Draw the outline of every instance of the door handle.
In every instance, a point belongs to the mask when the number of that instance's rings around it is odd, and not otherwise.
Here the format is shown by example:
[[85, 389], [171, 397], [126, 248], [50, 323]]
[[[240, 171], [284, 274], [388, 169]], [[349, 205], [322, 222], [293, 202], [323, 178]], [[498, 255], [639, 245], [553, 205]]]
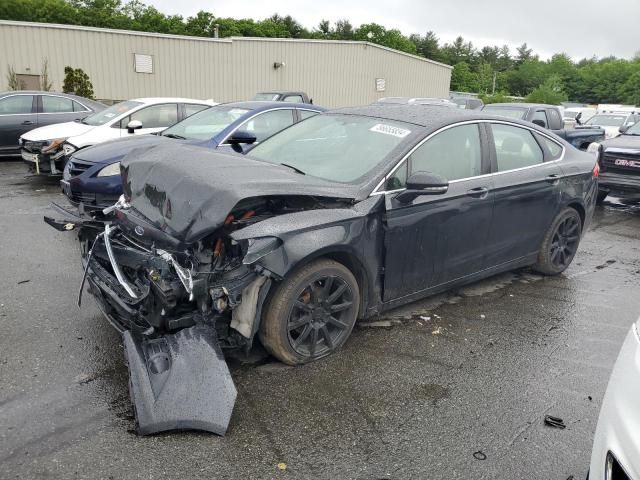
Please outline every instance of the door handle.
[[466, 195], [471, 197], [483, 199], [487, 197], [488, 195], [489, 189], [485, 187], [478, 187], [471, 189], [466, 192]]
[[31, 121], [27, 121], [29, 120], [22, 122], [22, 125], [33, 125], [35, 124]]
[[554, 185], [558, 183], [560, 178], [560, 175], [554, 174], [550, 174], [552, 175], [549, 175], [544, 179], [548, 182]]

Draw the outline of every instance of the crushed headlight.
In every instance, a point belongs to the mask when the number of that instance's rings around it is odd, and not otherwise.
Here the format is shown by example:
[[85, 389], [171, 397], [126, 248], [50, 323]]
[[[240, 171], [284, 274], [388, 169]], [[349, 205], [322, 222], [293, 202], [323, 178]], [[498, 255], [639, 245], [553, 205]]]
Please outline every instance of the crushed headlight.
[[64, 155], [69, 156], [74, 153], [77, 149], [75, 146], [69, 143], [64, 143], [62, 146], [62, 147], [64, 154]]
[[65, 142], [66, 138], [59, 138], [57, 139], [51, 140], [49, 144], [44, 148], [43, 147], [42, 153], [50, 153], [54, 152]]
[[112, 176], [119, 175], [120, 173], [120, 162], [116, 162], [105, 167], [101, 170], [99, 172], [97, 175], [99, 177]]
[[243, 259], [243, 264], [247, 265], [252, 264], [259, 260], [276, 249], [282, 244], [282, 240], [276, 237], [261, 237], [261, 238], [248, 239], [247, 253]]

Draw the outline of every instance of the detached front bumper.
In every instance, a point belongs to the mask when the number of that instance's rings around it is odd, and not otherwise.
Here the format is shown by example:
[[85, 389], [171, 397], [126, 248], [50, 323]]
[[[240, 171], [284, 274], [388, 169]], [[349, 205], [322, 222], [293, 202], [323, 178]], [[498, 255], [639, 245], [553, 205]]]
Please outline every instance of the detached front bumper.
[[[94, 241], [92, 248], [83, 258], [86, 278], [91, 292], [108, 320], [123, 336], [126, 357], [130, 375], [129, 386], [131, 400], [134, 406], [137, 433], [144, 435], [170, 430], [198, 429], [221, 435], [225, 434], [232, 414], [237, 392], [219, 344], [214, 319], [198, 313], [187, 317], [187, 325], [169, 321], [163, 334], [145, 321], [143, 313], [152, 299], [151, 285], [123, 278], [122, 267], [116, 264], [113, 249], [109, 239], [110, 231], [108, 226], [103, 234]], [[123, 258], [123, 264], [143, 263], [145, 254], [140, 252], [140, 258]], [[105, 252], [109, 257], [114, 270], [110, 271], [94, 255], [104, 258]]]
[[[595, 434], [590, 467], [590, 480], [640, 480], [640, 333], [638, 325], [634, 323], [625, 340], [613, 370], [603, 401]], [[605, 473], [608, 454], [614, 462], [618, 464], [618, 471], [625, 474], [606, 478]]]
[[624, 174], [605, 171], [600, 173], [599, 178], [599, 191], [606, 191], [612, 193], [640, 193], [640, 174], [632, 174], [634, 173]]
[[60, 150], [51, 154], [45, 153], [35, 149], [29, 150], [23, 148], [21, 151], [22, 160], [28, 165], [31, 172], [38, 175], [46, 175], [57, 176], [62, 175], [65, 166], [67, 162], [67, 158], [62, 150]]

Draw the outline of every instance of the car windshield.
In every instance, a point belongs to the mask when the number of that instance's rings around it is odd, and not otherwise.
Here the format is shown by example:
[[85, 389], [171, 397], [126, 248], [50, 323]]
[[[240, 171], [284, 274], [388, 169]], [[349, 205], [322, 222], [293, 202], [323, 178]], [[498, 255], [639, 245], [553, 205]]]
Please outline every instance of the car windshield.
[[256, 101], [277, 101], [280, 94], [276, 93], [264, 92], [262, 93], [258, 93], [254, 96], [253, 100]]
[[608, 126], [615, 127], [619, 127], [623, 125], [628, 116], [625, 115], [596, 115], [584, 123], [587, 125]]
[[182, 121], [161, 132], [163, 136], [172, 136], [180, 138], [200, 140], [209, 140], [239, 118], [251, 110], [229, 106], [214, 106], [194, 114]]
[[625, 133], [625, 134], [634, 135], [640, 135], [640, 122], [639, 122], [637, 123], [636, 123], [630, 127], [628, 129]]
[[346, 115], [337, 115], [320, 114], [293, 126], [257, 145], [249, 154], [254, 158], [273, 163], [283, 164], [307, 175], [342, 183], [357, 183], [383, 161], [388, 154], [411, 134], [413, 125], [384, 119]]
[[485, 106], [482, 111], [486, 113], [518, 119], [524, 119], [526, 115], [526, 109], [514, 107], [490, 106]]
[[111, 107], [86, 117], [82, 121], [82, 123], [93, 126], [97, 126], [105, 124], [117, 117], [143, 104], [143, 103], [135, 101], [124, 101], [111, 106]]

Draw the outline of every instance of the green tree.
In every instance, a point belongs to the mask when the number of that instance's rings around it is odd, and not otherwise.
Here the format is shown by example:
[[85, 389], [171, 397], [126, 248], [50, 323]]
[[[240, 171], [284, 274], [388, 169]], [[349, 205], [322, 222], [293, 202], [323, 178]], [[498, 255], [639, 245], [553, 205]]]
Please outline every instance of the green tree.
[[65, 76], [63, 83], [63, 93], [70, 93], [87, 98], [94, 99], [94, 94], [93, 87], [89, 77], [81, 68], [73, 68], [67, 65], [64, 70]]
[[427, 31], [424, 37], [415, 33], [408, 38], [415, 44], [417, 54], [429, 59], [437, 61], [441, 61], [443, 60], [439, 44], [439, 39], [433, 31]]
[[494, 71], [491, 65], [487, 63], [482, 63], [478, 68], [477, 75], [478, 87], [477, 91], [486, 94], [492, 91], [493, 85]]
[[558, 75], [551, 75], [539, 86], [532, 91], [526, 98], [527, 101], [533, 103], [540, 103], [554, 105], [559, 105], [560, 103], [568, 100], [567, 94], [564, 92], [562, 80]]
[[640, 69], [637, 69], [627, 80], [619, 89], [619, 97], [624, 103], [636, 106], [640, 106]]
[[466, 62], [460, 62], [453, 67], [451, 78], [451, 90], [462, 92], [477, 92], [479, 89], [477, 74], [473, 73]]
[[341, 40], [353, 40], [354, 36], [354, 30], [352, 24], [348, 20], [344, 19], [342, 20], [338, 20], [335, 25], [334, 31], [334, 35], [336, 39]]

